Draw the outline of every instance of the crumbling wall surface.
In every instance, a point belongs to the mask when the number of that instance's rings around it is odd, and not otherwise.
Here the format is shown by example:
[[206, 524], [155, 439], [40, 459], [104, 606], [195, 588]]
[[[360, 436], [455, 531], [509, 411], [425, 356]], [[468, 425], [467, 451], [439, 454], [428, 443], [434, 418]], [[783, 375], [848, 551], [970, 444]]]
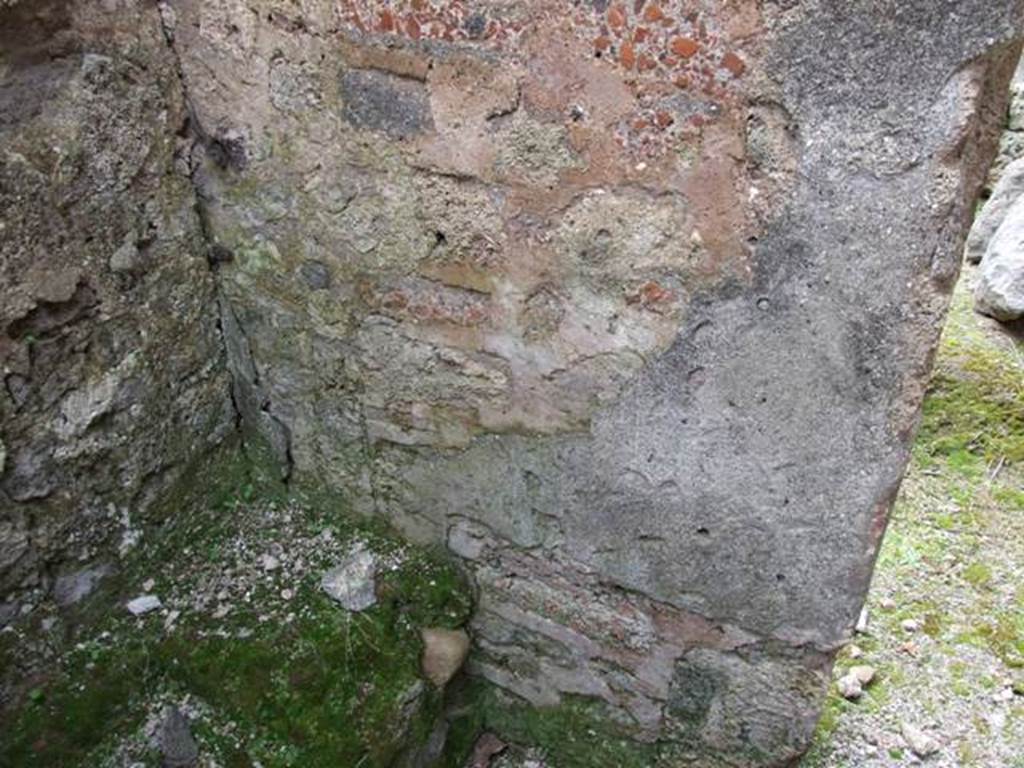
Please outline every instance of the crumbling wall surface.
[[0, 620], [20, 605], [25, 611], [52, 587], [61, 605], [77, 601], [114, 567], [118, 549], [131, 546], [144, 509], [188, 463], [235, 426], [215, 309], [214, 284], [207, 263], [192, 185], [176, 154], [186, 116], [180, 86], [155, 8], [143, 2], [0, 2], [0, 473]]
[[790, 759], [808, 744], [833, 653], [851, 632], [904, 464], [973, 199], [987, 160], [1016, 49], [1022, 0], [896, 0], [549, 2], [180, 0], [161, 4], [162, 24], [177, 59], [200, 139], [191, 155], [223, 291], [222, 316], [240, 411], [276, 447], [283, 474], [298, 482], [327, 482], [417, 539], [445, 541], [474, 572], [482, 602], [474, 627], [474, 671], [532, 704], [557, 707], [569, 696], [586, 696], [637, 739], [661, 742], [672, 764], [770, 765]]

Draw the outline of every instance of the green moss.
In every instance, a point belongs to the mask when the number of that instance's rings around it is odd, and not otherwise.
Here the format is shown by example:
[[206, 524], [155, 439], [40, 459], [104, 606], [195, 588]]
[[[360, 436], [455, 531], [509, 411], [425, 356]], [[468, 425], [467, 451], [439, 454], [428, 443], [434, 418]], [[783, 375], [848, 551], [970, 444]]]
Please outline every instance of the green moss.
[[533, 707], [521, 700], [504, 693], [481, 681], [467, 683], [459, 695], [462, 705], [456, 708], [442, 765], [446, 768], [462, 768], [478, 733], [485, 730], [493, 732], [510, 742], [538, 747], [550, 768], [592, 768], [596, 766], [615, 766], [619, 768], [648, 768], [658, 764], [658, 745], [641, 743], [629, 737], [625, 728], [611, 717], [600, 701], [583, 697], [564, 697], [560, 705], [553, 707]]
[[188, 611], [169, 634], [156, 614], [139, 622], [120, 611], [111, 612], [109, 595], [90, 637], [64, 658], [49, 680], [1, 723], [0, 766], [95, 766], [117, 741], [137, 730], [155, 696], [167, 691], [201, 701], [233, 735], [200, 721], [195, 733], [224, 766], [383, 767], [392, 765], [405, 749], [425, 742], [442, 709], [441, 694], [420, 677], [421, 626], [463, 626], [472, 608], [470, 591], [459, 571], [442, 553], [408, 546], [383, 526], [354, 519], [339, 499], [324, 494], [315, 505], [292, 501], [269, 468], [236, 451], [208, 464], [199, 486], [196, 479], [154, 513], [143, 543], [129, 556], [117, 581], [124, 595], [147, 576], [156, 575], [157, 593], [170, 593], [173, 580], [230, 562], [235, 555], [222, 546], [253, 520], [246, 511], [286, 503], [295, 511], [285, 529], [269, 528], [271, 539], [331, 529], [340, 543], [357, 536], [393, 566], [378, 576], [378, 604], [363, 613], [349, 614], [322, 593], [318, 584], [319, 571], [308, 572], [295, 582], [294, 610], [287, 619], [261, 620], [261, 608], [276, 588], [272, 582], [252, 585], [250, 602], [236, 605], [228, 620], [212, 624], [206, 614]]
[[1024, 459], [1024, 379], [1021, 375], [1019, 344], [1016, 352], [1008, 340], [1005, 346], [995, 345], [973, 318], [970, 293], [960, 288], [957, 293], [941, 345], [938, 363], [924, 406], [922, 423], [916, 446], [917, 457], [926, 462], [937, 457], [946, 457], [954, 470], [974, 479], [986, 470], [986, 463], [997, 462], [1020, 463]]
[[933, 379], [929, 396], [925, 403], [918, 446], [928, 457], [945, 456], [953, 469], [972, 478], [984, 469], [982, 462], [1003, 460], [1016, 463], [1024, 460], [1024, 443], [1019, 439], [1024, 432], [1024, 396], [1017, 371], [1003, 367], [994, 361], [975, 376], [965, 380], [941, 373]]
[[980, 562], [976, 562], [969, 565], [963, 572], [963, 578], [975, 587], [986, 587], [992, 579], [992, 569], [987, 565]]
[[74, 658], [81, 670], [79, 674], [65, 676], [55, 683], [39, 689], [40, 695], [32, 697], [13, 720], [1, 723], [5, 737], [0, 759], [0, 766], [65, 766], [80, 765], [107, 733], [133, 726], [138, 718], [134, 705], [140, 684], [145, 685], [147, 656], [136, 643], [113, 653], [107, 650], [97, 654], [79, 654]]
[[945, 622], [944, 618], [940, 613], [934, 612], [928, 612], [924, 617], [922, 624], [922, 631], [930, 637], [935, 638], [939, 637], [942, 633]]
[[[992, 686], [1024, 666], [1024, 587], [1010, 600], [1005, 587], [1019, 582], [1024, 496], [1021, 473], [1024, 456], [1024, 347], [1007, 337], [990, 331], [972, 315], [970, 291], [960, 285], [942, 341], [910, 467], [878, 560], [874, 587], [893, 602], [871, 606], [872, 636], [857, 637], [866, 661], [879, 669], [879, 676], [857, 703], [846, 702], [832, 689], [817, 731], [813, 748], [801, 766], [842, 766], [842, 750], [865, 729], [896, 718], [909, 702], [942, 722], [948, 706], [932, 688], [950, 691], [960, 699], [964, 711], [988, 712], [991, 700], [980, 674], [979, 656], [991, 654], [994, 668], [1004, 665], [1000, 676], [987, 676]], [[992, 746], [989, 739], [967, 736], [955, 745], [965, 753], [964, 764], [989, 764]], [[908, 637], [900, 622], [911, 618], [921, 624], [921, 634]], [[926, 681], [931, 676], [942, 678], [945, 666], [950, 671], [945, 688]], [[916, 658], [899, 650], [909, 641], [919, 648]], [[836, 675], [855, 662], [841, 656]], [[890, 754], [894, 762], [906, 760], [902, 749]], [[1007, 730], [1003, 740], [1015, 739], [1020, 731]], [[936, 657], [950, 660], [948, 665], [930, 663]], [[921, 675], [922, 665], [928, 665], [929, 675]]]

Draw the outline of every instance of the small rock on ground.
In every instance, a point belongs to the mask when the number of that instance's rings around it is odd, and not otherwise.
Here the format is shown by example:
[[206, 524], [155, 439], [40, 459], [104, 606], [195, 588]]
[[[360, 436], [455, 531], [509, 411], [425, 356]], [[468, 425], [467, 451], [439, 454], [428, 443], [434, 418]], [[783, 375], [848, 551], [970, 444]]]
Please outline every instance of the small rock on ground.
[[873, 667], [865, 665], [860, 665], [850, 668], [837, 682], [837, 688], [841, 696], [849, 700], [859, 699], [863, 693], [863, 689], [874, 680], [876, 672]]
[[923, 758], [934, 754], [939, 751], [940, 745], [937, 740], [915, 726], [909, 723], [903, 723], [901, 730], [902, 735], [908, 746], [915, 755]]
[[860, 665], [852, 667], [849, 671], [849, 674], [856, 678], [861, 685], [866, 686], [870, 684], [874, 679], [876, 675], [876, 670], [872, 667], [868, 665]]
[[443, 688], [461, 668], [469, 652], [470, 642], [468, 635], [464, 631], [433, 628], [421, 630], [424, 647], [422, 662], [423, 671], [426, 678], [439, 688]]
[[126, 605], [127, 609], [135, 616], [140, 616], [161, 608], [162, 604], [160, 598], [155, 595], [141, 595], [128, 602]]
[[357, 612], [365, 610], [376, 604], [376, 579], [377, 561], [375, 555], [360, 543], [353, 548], [348, 555], [335, 567], [324, 574], [321, 581], [321, 586], [324, 591], [349, 611]]
[[198, 756], [198, 746], [192, 734], [188, 720], [177, 707], [172, 706], [167, 709], [161, 728], [160, 737], [160, 745], [163, 768], [188, 768], [196, 763]]
[[837, 681], [837, 688], [841, 696], [848, 700], [855, 700], [860, 698], [863, 693], [863, 689], [859, 680], [854, 675], [846, 674]]

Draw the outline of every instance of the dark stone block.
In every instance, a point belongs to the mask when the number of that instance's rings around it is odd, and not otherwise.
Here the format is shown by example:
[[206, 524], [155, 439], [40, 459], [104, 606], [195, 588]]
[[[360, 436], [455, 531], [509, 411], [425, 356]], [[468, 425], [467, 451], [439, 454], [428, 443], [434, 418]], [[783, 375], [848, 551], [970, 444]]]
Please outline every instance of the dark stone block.
[[419, 81], [373, 70], [351, 70], [343, 73], [341, 82], [344, 101], [343, 118], [356, 128], [384, 133], [395, 138], [407, 138], [433, 129], [433, 121], [425, 85]]
[[308, 260], [301, 265], [299, 270], [302, 278], [306, 285], [312, 290], [322, 290], [326, 289], [330, 286], [331, 278], [330, 272], [326, 266], [321, 262], [313, 260]]

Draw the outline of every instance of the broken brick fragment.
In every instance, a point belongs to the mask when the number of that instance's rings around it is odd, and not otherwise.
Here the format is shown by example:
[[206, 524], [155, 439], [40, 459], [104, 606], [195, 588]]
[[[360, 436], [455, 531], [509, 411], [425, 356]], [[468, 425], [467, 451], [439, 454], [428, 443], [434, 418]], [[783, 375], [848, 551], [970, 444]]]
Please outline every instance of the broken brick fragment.
[[672, 125], [675, 121], [674, 116], [666, 110], [661, 110], [656, 113], [655, 121], [658, 127], [663, 129]]
[[625, 68], [629, 70], [634, 68], [636, 61], [636, 57], [634, 48], [631, 42], [627, 41], [621, 46], [619, 54], [619, 63]]
[[659, 4], [655, 3], [647, 6], [643, 13], [643, 19], [648, 22], [655, 22], [660, 21], [664, 18], [664, 14]]
[[673, 38], [670, 44], [670, 50], [676, 55], [684, 59], [688, 59], [693, 57], [700, 50], [700, 46], [698, 42], [686, 37], [678, 36]]
[[737, 77], [741, 76], [745, 71], [746, 65], [742, 59], [736, 54], [728, 51], [722, 59], [721, 66]]
[[608, 11], [608, 23], [610, 28], [614, 30], [620, 30], [625, 27], [627, 19], [625, 10], [620, 5], [616, 5]]

